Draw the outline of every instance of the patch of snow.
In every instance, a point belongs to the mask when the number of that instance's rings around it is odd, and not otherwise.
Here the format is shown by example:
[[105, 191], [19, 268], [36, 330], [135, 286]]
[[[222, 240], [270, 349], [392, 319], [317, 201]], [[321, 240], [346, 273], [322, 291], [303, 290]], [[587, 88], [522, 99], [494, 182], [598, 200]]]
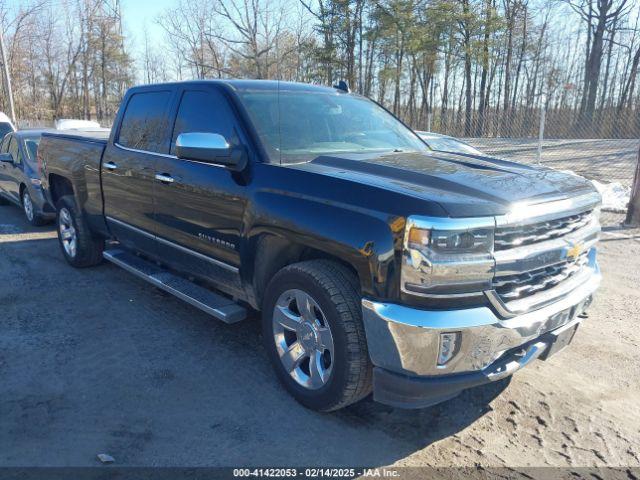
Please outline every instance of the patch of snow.
[[631, 194], [631, 187], [623, 186], [620, 182], [602, 183], [596, 180], [591, 180], [591, 181], [602, 197], [602, 210], [620, 213], [626, 213]]
[[[591, 182], [598, 191], [602, 197], [602, 210], [617, 213], [626, 213], [631, 195], [631, 187], [625, 186], [619, 182], [603, 183], [596, 180], [592, 180], [586, 179]], [[585, 178], [587, 178], [571, 170], [560, 170], [561, 172]]]

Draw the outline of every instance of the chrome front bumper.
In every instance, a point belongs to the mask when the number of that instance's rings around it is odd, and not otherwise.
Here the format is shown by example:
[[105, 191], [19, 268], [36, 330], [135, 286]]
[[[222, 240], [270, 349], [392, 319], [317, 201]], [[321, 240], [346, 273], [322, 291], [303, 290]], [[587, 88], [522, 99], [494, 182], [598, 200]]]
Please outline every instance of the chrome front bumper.
[[[575, 321], [574, 317], [583, 310], [600, 284], [601, 275], [596, 262], [588, 279], [560, 299], [540, 309], [508, 318], [500, 318], [489, 306], [458, 310], [434, 311], [422, 310], [397, 304], [375, 302], [367, 299], [362, 300], [364, 322], [370, 356], [374, 366], [387, 371], [409, 376], [433, 377], [487, 370], [505, 354], [515, 348], [529, 343], [547, 333]], [[455, 356], [444, 365], [438, 365], [437, 361], [440, 345], [440, 333], [460, 332], [460, 343]], [[524, 365], [514, 365], [507, 374], [512, 373]]]

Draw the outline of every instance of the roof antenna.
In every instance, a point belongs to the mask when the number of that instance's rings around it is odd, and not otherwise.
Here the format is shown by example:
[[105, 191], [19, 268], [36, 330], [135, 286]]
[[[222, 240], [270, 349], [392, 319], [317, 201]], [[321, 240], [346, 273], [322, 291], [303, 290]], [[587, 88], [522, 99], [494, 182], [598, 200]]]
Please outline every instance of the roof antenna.
[[334, 85], [334, 88], [341, 90], [347, 93], [350, 93], [350, 89], [348, 84], [346, 81], [342, 80], [340, 80], [337, 85]]

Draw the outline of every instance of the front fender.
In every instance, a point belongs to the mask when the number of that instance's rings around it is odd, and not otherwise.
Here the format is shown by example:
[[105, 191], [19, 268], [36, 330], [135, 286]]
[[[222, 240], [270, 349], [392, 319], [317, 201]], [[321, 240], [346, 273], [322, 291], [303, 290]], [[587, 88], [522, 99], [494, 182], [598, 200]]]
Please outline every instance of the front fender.
[[[249, 226], [244, 255], [250, 256], [257, 251], [258, 240], [266, 234], [278, 236], [293, 244], [307, 246], [338, 258], [351, 265], [358, 273], [363, 295], [380, 299], [392, 298], [397, 295], [400, 260], [396, 255], [398, 243], [402, 241], [405, 219], [356, 207], [346, 204], [298, 194], [288, 194], [271, 191], [261, 191], [256, 194], [254, 203], [255, 207], [247, 220]], [[253, 271], [246, 272], [250, 279]], [[250, 265], [256, 264], [250, 261]]]

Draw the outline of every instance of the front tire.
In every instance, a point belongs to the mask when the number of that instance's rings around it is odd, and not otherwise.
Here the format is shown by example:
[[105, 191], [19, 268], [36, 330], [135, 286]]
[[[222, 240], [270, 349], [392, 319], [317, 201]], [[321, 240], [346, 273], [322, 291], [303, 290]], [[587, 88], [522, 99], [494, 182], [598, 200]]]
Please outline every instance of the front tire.
[[262, 320], [263, 337], [267, 351], [280, 381], [292, 396], [305, 407], [322, 412], [337, 410], [360, 400], [368, 395], [372, 388], [372, 366], [369, 358], [361, 311], [361, 300], [357, 279], [353, 273], [340, 264], [325, 260], [313, 260], [290, 265], [278, 272], [270, 282], [264, 296]]
[[77, 205], [73, 196], [64, 196], [56, 203], [57, 211], [56, 223], [59, 242], [64, 256], [68, 263], [77, 268], [82, 268], [96, 265], [102, 262], [102, 255], [104, 248], [104, 241], [93, 237], [87, 224], [85, 219]]
[[22, 195], [22, 201], [23, 211], [28, 222], [33, 226], [41, 226], [46, 223], [40, 213], [38, 213], [36, 207], [33, 202], [27, 188], [24, 188]]

